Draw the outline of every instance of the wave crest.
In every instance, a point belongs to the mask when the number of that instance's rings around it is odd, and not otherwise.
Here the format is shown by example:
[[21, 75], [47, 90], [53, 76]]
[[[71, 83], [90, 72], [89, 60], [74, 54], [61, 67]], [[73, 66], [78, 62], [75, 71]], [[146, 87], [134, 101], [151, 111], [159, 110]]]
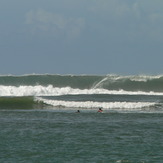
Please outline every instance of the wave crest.
[[35, 86], [17, 86], [19, 87], [13, 86], [0, 86], [0, 96], [53, 96], [66, 95], [71, 94], [69, 95], [86, 94], [108, 94], [131, 95], [163, 95], [163, 92], [157, 92], [149, 91], [151, 92], [135, 91], [115, 90], [109, 90], [101, 88], [102, 89], [96, 88], [98, 89], [76, 89], [69, 87], [65, 87], [61, 88], [57, 87], [53, 87], [52, 85], [45, 86], [39, 85]]

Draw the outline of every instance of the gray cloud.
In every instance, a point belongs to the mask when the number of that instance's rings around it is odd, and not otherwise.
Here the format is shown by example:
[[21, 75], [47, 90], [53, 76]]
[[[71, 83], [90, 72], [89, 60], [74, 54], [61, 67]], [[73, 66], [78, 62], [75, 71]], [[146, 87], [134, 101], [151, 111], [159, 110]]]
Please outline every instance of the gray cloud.
[[[121, 40], [122, 36], [127, 41], [142, 40], [142, 38], [146, 40], [154, 39], [160, 41], [163, 37], [162, 38], [163, 28], [163, 12], [159, 6], [155, 4], [152, 0], [148, 0], [148, 4], [144, 1], [140, 0], [136, 0], [132, 1], [128, 0], [123, 1], [121, 0], [109, 0], [83, 1], [77, 1], [73, 0], [67, 1], [65, 0], [61, 2], [63, 6], [68, 6], [68, 12], [64, 11], [57, 13], [52, 12], [40, 9], [36, 10], [29, 11], [26, 15], [26, 23], [31, 31], [36, 34], [36, 33], [40, 32], [39, 35], [41, 34], [49, 35], [54, 37], [63, 39], [64, 38], [69, 39], [76, 38], [80, 36], [84, 29], [89, 30], [105, 36], [111, 39], [115, 39]], [[162, 4], [163, 1], [155, 0]], [[84, 9], [85, 3], [87, 5]], [[84, 27], [87, 26], [87, 29]]]
[[35, 32], [40, 31], [57, 37], [64, 36], [68, 38], [74, 38], [78, 37], [84, 28], [85, 24], [85, 20], [82, 18], [77, 18], [67, 17], [60, 14], [53, 13], [45, 11], [45, 10], [40, 9], [36, 11], [30, 11], [26, 14], [26, 18], [25, 23], [29, 25], [30, 26], [32, 31]]

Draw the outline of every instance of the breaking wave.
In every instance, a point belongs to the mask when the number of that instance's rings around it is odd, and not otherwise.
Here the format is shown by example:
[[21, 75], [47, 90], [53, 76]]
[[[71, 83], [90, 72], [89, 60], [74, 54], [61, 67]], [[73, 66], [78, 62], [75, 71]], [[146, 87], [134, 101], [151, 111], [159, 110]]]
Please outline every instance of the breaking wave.
[[63, 107], [74, 108], [91, 109], [96, 109], [100, 107], [105, 108], [105, 110], [137, 110], [141, 110], [146, 108], [150, 109], [149, 108], [156, 105], [156, 103], [152, 102], [103, 102], [85, 101], [72, 101], [54, 100], [39, 98], [37, 98], [38, 101], [42, 101], [46, 104], [51, 105], [57, 107]]
[[101, 76], [81, 75], [77, 76], [73, 75], [25, 75], [23, 76], [0, 76], [0, 85], [7, 86], [17, 86], [15, 87], [24, 86], [38, 86], [36, 85], [47, 86], [51, 85], [54, 87], [62, 88], [69, 87], [77, 89], [95, 89], [100, 88], [98, 89], [115, 90], [133, 91], [150, 92], [163, 92], [163, 75], [151, 76], [141, 75], [129, 76], [111, 75]]
[[25, 109], [30, 108], [34, 109], [39, 108], [55, 107], [62, 108], [73, 108], [92, 109], [96, 109], [101, 106], [107, 110], [151, 110], [163, 110], [163, 75], [151, 76], [142, 75], [134, 76], [106, 75], [107, 76], [87, 75], [81, 75], [77, 76], [73, 75], [52, 75], [44, 74], [46, 75], [41, 75], [7, 76], [0, 76], [0, 109], [4, 108]]

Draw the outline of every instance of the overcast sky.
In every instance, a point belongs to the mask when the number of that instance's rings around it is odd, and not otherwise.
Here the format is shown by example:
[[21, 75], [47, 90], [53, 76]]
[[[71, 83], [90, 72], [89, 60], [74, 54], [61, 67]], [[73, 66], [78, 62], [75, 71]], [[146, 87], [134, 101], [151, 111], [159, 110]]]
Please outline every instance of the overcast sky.
[[52, 74], [119, 74], [123, 75], [148, 74], [163, 74], [163, 0], [0, 0], [0, 75], [10, 74], [17, 75], [36, 73], [41, 74], [47, 73]]

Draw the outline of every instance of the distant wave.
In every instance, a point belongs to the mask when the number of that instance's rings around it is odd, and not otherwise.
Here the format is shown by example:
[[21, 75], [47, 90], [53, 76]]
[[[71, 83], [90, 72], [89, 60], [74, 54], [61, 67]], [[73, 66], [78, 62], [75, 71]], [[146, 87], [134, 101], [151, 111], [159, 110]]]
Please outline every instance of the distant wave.
[[83, 90], [97, 90], [99, 89], [104, 91], [108, 90], [109, 91], [114, 91], [139, 92], [148, 92], [146, 93], [153, 92], [162, 93], [163, 91], [163, 75], [150, 76], [144, 75], [127, 76], [115, 75], [97, 76], [99, 75], [50, 75], [46, 74], [42, 75], [38, 75], [32, 74], [33, 75], [15, 76], [0, 76], [0, 85], [1, 87], [0, 92], [2, 96], [2, 92], [6, 90], [7, 92], [7, 87], [2, 87], [4, 86], [8, 86], [8, 91], [10, 86], [11, 87], [13, 91], [14, 90], [22, 88], [23, 86], [29, 89], [29, 91], [31, 87], [32, 89], [36, 90], [38, 85], [41, 90], [46, 92], [49, 87], [54, 91], [54, 88], [62, 88], [66, 90], [65, 88], [69, 88]]

